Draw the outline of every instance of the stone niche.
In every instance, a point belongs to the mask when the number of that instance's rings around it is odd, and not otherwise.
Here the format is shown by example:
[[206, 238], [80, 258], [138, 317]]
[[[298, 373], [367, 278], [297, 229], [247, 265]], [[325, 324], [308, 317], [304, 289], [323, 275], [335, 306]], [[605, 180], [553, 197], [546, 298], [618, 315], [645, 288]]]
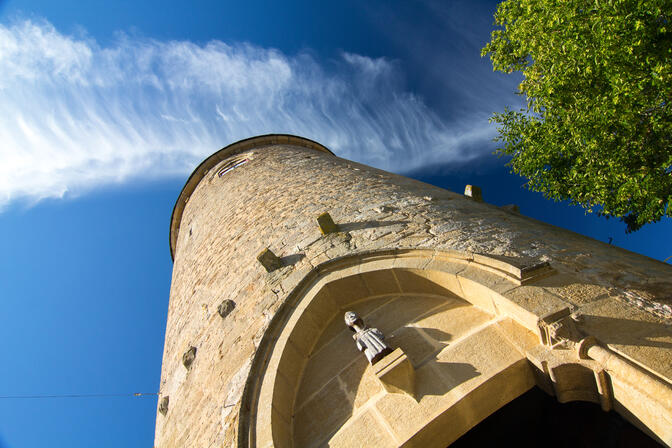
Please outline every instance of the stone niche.
[[[335, 261], [307, 276], [291, 295], [263, 341], [250, 378], [254, 378], [244, 399], [251, 412], [242, 419], [242, 432], [249, 435], [248, 445], [261, 447], [362, 446], [392, 446], [445, 447], [499, 409], [536, 385], [560, 401], [584, 400], [601, 404], [604, 410], [615, 410], [656, 440], [669, 443], [672, 438], [670, 388], [645, 369], [634, 366], [588, 335], [572, 320], [567, 304], [533, 283], [553, 273], [544, 265], [544, 275], [523, 277], [520, 270], [498, 260], [452, 252], [411, 250], [355, 256]], [[388, 344], [406, 357], [412, 370], [413, 390], [397, 390], [387, 386], [374, 366], [356, 349], [351, 332], [343, 323], [343, 312], [351, 309], [384, 333]]]

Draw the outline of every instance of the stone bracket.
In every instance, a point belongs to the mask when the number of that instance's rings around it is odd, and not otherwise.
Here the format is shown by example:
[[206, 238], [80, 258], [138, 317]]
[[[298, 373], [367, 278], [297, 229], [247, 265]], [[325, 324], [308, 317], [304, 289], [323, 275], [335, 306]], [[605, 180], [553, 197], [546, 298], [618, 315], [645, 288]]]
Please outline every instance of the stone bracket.
[[261, 265], [265, 268], [268, 273], [272, 272], [282, 267], [282, 261], [268, 248], [266, 248], [257, 255], [257, 259]]
[[465, 197], [469, 198], [478, 202], [483, 202], [482, 193], [482, 191], [480, 187], [473, 185], [469, 185], [469, 184], [465, 186], [464, 195]]
[[377, 362], [373, 366], [375, 375], [380, 380], [387, 392], [392, 393], [404, 393], [414, 397], [415, 395], [415, 370], [408, 358], [401, 348], [397, 348], [389, 354]]
[[540, 318], [538, 322], [539, 332], [542, 344], [553, 349], [569, 349], [574, 347], [582, 338], [580, 333], [576, 326], [569, 307]]
[[332, 233], [338, 232], [338, 226], [337, 226], [328, 212], [324, 212], [316, 218], [318, 224], [322, 235], [326, 235]]

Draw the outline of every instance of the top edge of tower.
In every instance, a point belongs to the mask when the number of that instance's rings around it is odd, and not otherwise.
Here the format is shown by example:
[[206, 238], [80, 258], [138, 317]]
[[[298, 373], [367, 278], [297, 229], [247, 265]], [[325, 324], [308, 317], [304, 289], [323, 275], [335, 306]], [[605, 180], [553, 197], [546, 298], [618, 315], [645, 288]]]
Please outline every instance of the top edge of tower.
[[266, 146], [285, 144], [313, 149], [333, 155], [336, 155], [325, 146], [315, 141], [299, 136], [288, 134], [266, 134], [240, 140], [224, 147], [211, 155], [198, 165], [195, 170], [191, 173], [176, 202], [171, 215], [169, 238], [171, 258], [174, 259], [175, 249], [182, 215], [185, 206], [189, 198], [200, 182], [212, 168], [222, 161], [232, 156], [251, 149], [257, 149]]

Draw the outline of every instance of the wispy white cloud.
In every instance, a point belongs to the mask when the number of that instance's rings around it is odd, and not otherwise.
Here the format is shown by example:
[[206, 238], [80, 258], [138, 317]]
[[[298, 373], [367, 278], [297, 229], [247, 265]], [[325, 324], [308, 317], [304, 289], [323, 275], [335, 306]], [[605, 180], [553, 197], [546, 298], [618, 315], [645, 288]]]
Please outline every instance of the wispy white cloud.
[[90, 38], [64, 35], [47, 22], [24, 21], [0, 27], [0, 207], [17, 198], [37, 200], [137, 178], [156, 178], [186, 174], [203, 158], [228, 143], [254, 135], [274, 132], [299, 134], [321, 142], [341, 156], [389, 170], [410, 170], [424, 165], [472, 158], [483, 152], [464, 150], [482, 142], [484, 152], [494, 132], [487, 124], [487, 113], [467, 115], [462, 121], [446, 123], [417, 96], [403, 89], [401, 69], [390, 60], [345, 53], [327, 69], [310, 54], [291, 55], [249, 44], [227, 44], [216, 40], [201, 46], [187, 41], [162, 41], [124, 36], [105, 48]]

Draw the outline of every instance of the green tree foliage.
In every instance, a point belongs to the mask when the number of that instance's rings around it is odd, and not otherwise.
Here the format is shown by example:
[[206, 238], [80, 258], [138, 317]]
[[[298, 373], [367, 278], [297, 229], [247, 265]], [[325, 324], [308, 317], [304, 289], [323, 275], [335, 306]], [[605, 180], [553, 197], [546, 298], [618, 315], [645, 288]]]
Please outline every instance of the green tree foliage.
[[527, 109], [518, 111], [507, 109], [492, 118], [499, 126], [500, 153], [512, 156], [509, 164], [513, 171], [528, 178], [528, 187], [554, 200], [567, 200], [608, 217], [621, 217], [630, 232], [672, 214], [672, 41], [672, 0], [506, 0], [499, 4], [494, 23], [500, 27], [492, 32], [491, 40], [482, 50], [482, 56], [489, 55], [495, 70], [510, 73], [520, 70], [524, 77], [518, 92], [527, 97]]

